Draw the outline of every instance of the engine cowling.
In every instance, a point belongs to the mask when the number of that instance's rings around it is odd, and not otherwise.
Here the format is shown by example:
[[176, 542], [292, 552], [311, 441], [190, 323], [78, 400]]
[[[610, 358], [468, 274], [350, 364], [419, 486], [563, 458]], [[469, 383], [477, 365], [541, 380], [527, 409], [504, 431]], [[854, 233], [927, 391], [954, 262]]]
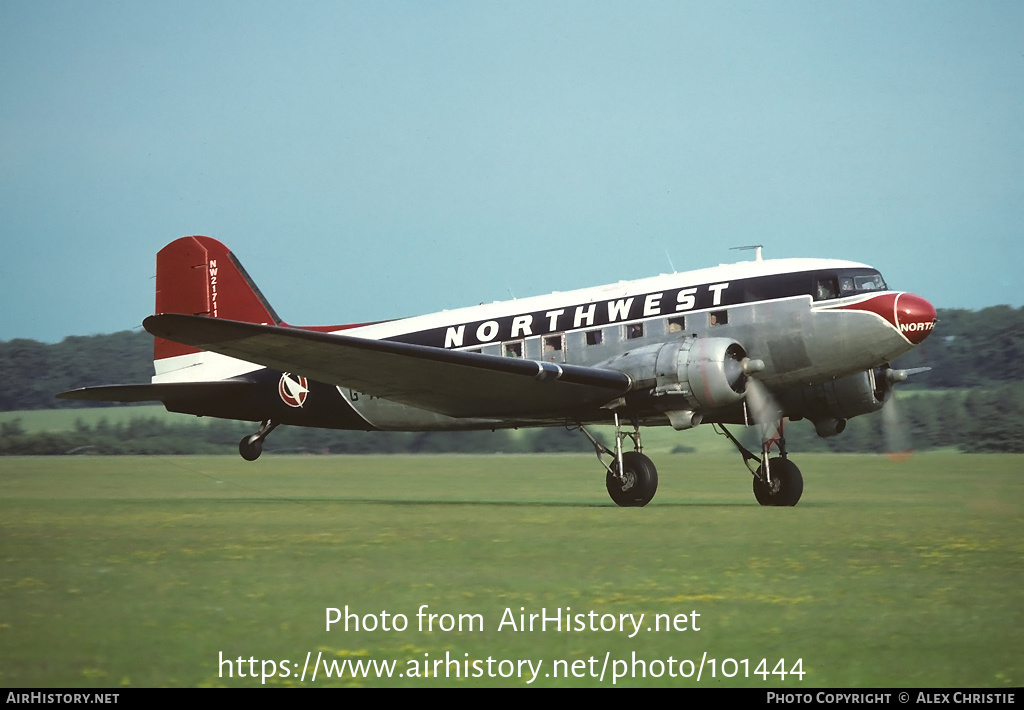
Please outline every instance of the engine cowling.
[[845, 377], [788, 391], [782, 395], [781, 401], [786, 412], [793, 418], [804, 417], [812, 421], [819, 436], [824, 438], [840, 434], [845, 428], [846, 420], [852, 417], [879, 411], [891, 395], [893, 382], [901, 371], [892, 371], [887, 364], [883, 366]]
[[738, 342], [725, 338], [703, 338], [689, 337], [674, 342], [650, 345], [632, 350], [603, 363], [599, 366], [618, 370], [629, 375], [633, 381], [633, 396], [627, 395], [627, 400], [650, 399], [649, 404], [667, 415], [675, 429], [685, 429], [700, 423], [702, 410], [711, 410], [734, 404], [744, 398], [746, 386], [746, 352]]

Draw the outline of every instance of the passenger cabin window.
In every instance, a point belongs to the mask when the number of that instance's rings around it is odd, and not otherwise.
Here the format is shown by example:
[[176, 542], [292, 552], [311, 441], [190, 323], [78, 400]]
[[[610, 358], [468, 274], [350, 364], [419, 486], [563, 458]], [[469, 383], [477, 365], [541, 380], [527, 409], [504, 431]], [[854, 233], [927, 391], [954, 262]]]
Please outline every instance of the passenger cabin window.
[[603, 334], [601, 330], [595, 330], [586, 332], [586, 345], [598, 345], [602, 343], [603, 339]]
[[668, 333], [680, 333], [685, 331], [685, 317], [681, 316], [676, 317], [672, 317], [668, 319]]
[[718, 326], [728, 324], [728, 312], [724, 310], [721, 311], [715, 311], [710, 313], [709, 320], [709, 324], [712, 326]]
[[551, 362], [564, 361], [564, 349], [563, 345], [564, 339], [562, 334], [543, 337], [543, 353], [544, 359]]
[[644, 333], [644, 328], [643, 323], [626, 324], [626, 339], [634, 339], [643, 337]]
[[507, 357], [512, 357], [523, 358], [523, 342], [520, 341], [505, 343], [504, 346], [504, 355]]

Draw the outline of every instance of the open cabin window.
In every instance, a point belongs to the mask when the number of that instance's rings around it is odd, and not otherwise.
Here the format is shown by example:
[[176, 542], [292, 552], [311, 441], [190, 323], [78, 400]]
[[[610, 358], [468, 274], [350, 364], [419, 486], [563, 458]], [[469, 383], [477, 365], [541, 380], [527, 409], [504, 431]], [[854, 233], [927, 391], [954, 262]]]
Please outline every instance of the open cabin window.
[[543, 356], [546, 361], [555, 362], [564, 361], [564, 334], [556, 334], [543, 337]]
[[512, 341], [504, 344], [503, 349], [503, 354], [507, 357], [523, 358], [523, 341]]

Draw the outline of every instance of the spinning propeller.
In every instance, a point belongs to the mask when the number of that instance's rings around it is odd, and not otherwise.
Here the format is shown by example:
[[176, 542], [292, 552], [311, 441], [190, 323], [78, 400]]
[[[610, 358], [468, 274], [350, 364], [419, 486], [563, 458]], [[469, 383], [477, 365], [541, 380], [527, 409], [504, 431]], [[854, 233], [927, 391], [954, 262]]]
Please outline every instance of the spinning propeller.
[[886, 454], [892, 461], [902, 461], [907, 459], [913, 454], [913, 449], [909, 427], [897, 403], [897, 398], [895, 392], [895, 384], [904, 381], [912, 375], [928, 371], [931, 367], [920, 367], [916, 368], [894, 370], [888, 367], [883, 373], [889, 392], [888, 397], [881, 410], [884, 446]]
[[763, 360], [746, 358], [743, 363], [743, 371], [746, 376], [746, 405], [749, 416], [759, 428], [761, 446], [778, 437], [782, 423], [783, 409], [765, 385], [751, 375], [762, 371], [765, 366]]

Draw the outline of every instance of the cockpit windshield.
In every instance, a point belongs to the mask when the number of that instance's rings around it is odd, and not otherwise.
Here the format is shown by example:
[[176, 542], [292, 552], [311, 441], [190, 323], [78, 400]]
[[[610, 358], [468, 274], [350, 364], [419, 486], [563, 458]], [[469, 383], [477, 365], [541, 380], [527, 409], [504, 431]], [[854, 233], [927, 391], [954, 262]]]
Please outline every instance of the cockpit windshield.
[[749, 279], [744, 282], [746, 302], [752, 302], [791, 297], [799, 295], [811, 295], [816, 302], [878, 292], [887, 291], [888, 287], [879, 272], [870, 268], [856, 268], [856, 267], [791, 273]]
[[840, 295], [845, 296], [861, 293], [887, 290], [887, 287], [881, 275], [877, 272], [868, 272], [864, 273], [840, 273], [839, 277]]
[[877, 271], [870, 269], [845, 269], [834, 273], [818, 273], [815, 280], [815, 289], [812, 295], [819, 301], [887, 290], [887, 286], [881, 275]]

